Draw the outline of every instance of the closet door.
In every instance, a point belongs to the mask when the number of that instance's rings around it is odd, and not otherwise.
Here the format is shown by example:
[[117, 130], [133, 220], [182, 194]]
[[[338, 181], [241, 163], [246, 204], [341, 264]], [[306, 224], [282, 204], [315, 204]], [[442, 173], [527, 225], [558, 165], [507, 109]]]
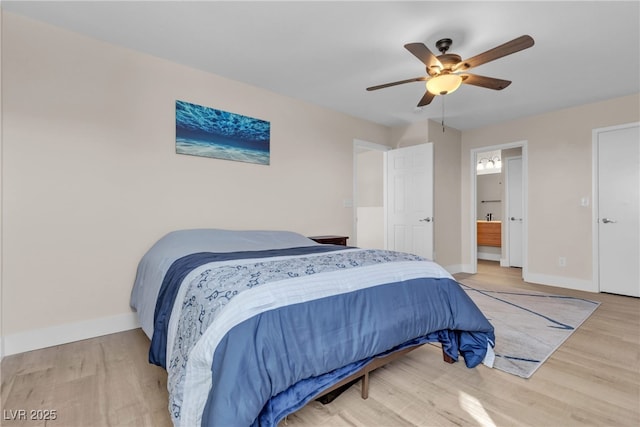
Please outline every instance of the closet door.
[[596, 147], [597, 163], [597, 217], [597, 238], [598, 278], [600, 291], [640, 297], [640, 234], [640, 127], [636, 124], [631, 126], [599, 131], [597, 135]]

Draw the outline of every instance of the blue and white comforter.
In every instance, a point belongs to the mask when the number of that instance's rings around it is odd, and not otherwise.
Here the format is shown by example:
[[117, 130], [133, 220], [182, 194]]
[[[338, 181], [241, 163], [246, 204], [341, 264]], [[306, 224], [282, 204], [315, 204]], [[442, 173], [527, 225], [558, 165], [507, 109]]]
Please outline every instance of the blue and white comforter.
[[479, 364], [494, 342], [493, 328], [452, 277], [437, 264], [413, 255], [386, 251], [316, 245], [289, 249], [227, 253], [198, 253], [178, 259], [167, 272], [157, 302], [150, 360], [167, 368], [171, 415], [175, 425], [186, 426], [204, 425], [225, 426], [275, 425], [286, 415], [300, 408], [324, 389], [355, 371], [377, 355], [419, 342], [440, 341], [444, 351], [456, 360], [460, 352], [469, 368]]

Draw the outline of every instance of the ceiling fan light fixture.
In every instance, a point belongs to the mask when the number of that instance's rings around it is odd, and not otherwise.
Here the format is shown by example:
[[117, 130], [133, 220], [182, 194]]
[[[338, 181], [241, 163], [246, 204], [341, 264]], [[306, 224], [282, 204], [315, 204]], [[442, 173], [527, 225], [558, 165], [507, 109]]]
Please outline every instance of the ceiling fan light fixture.
[[463, 80], [461, 76], [456, 74], [442, 74], [435, 77], [430, 78], [426, 83], [426, 87], [429, 92], [435, 95], [444, 95], [449, 94], [453, 92], [459, 88]]

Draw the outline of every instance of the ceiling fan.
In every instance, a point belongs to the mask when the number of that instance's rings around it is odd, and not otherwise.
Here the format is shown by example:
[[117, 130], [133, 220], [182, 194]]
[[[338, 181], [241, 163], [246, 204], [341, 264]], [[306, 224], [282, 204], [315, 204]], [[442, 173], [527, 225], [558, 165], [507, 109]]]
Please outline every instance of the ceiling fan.
[[408, 43], [404, 47], [426, 65], [427, 76], [418, 77], [369, 87], [365, 90], [371, 91], [402, 84], [418, 81], [426, 81], [427, 90], [417, 106], [421, 107], [429, 104], [436, 95], [444, 95], [454, 92], [462, 83], [497, 90], [507, 88], [511, 81], [467, 73], [466, 71], [472, 68], [531, 47], [534, 43], [533, 38], [528, 35], [524, 35], [463, 61], [459, 54], [447, 53], [453, 41], [447, 37], [436, 41], [436, 48], [442, 53], [436, 57], [423, 43]]

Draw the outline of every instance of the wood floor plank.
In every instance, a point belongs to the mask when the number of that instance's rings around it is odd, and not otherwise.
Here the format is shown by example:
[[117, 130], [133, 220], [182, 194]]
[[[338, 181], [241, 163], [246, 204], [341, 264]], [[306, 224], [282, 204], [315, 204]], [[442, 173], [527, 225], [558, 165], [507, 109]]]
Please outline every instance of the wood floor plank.
[[[437, 345], [426, 345], [371, 373], [369, 399], [360, 399], [360, 383], [353, 386], [328, 405], [312, 402], [286, 419], [286, 426], [439, 426], [468, 425], [495, 426], [640, 426], [640, 299], [607, 294], [596, 294], [527, 283], [522, 280], [520, 269], [502, 268], [495, 263], [481, 261], [476, 275], [458, 274], [456, 279], [470, 286], [487, 289], [547, 292], [589, 299], [602, 302], [594, 314], [527, 380], [484, 366], [469, 369], [461, 362], [451, 365], [442, 362], [441, 351]], [[64, 345], [5, 357], [1, 366], [1, 426], [43, 426], [64, 427], [143, 426], [156, 427], [171, 426], [165, 371], [147, 362], [149, 340], [139, 329]], [[8, 411], [56, 410], [57, 420], [11, 420]]]

